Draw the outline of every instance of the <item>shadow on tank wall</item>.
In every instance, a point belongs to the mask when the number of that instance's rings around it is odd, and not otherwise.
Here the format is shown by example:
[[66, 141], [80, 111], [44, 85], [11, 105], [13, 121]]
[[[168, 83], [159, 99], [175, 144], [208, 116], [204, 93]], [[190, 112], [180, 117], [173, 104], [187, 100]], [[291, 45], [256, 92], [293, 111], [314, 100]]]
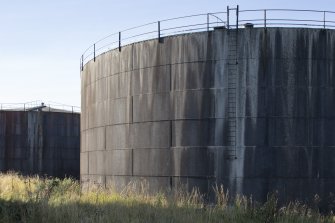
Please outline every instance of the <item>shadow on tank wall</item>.
[[[265, 200], [268, 193], [278, 191], [279, 201], [285, 203], [295, 200], [313, 204], [315, 196], [321, 198], [320, 207], [327, 208], [330, 203], [334, 204], [335, 165], [333, 161], [335, 156], [333, 149], [335, 143], [334, 138], [335, 129], [333, 112], [335, 107], [334, 93], [334, 31], [330, 30], [306, 29], [277, 29], [276, 32], [261, 32], [257, 35], [252, 31], [249, 39], [257, 39], [259, 43], [247, 46], [250, 52], [255, 50], [259, 52], [258, 71], [256, 84], [253, 84], [254, 90], [253, 98], [248, 102], [248, 98], [243, 99], [240, 104], [255, 104], [257, 109], [254, 114], [250, 108], [243, 114], [253, 119], [251, 123], [245, 122], [241, 129], [253, 129], [254, 134], [244, 133], [243, 139], [244, 145], [243, 177], [239, 179], [244, 194], [251, 195], [258, 200]], [[247, 60], [243, 66], [251, 67], [256, 65]], [[245, 54], [246, 50], [240, 49], [241, 54]], [[261, 46], [259, 51], [255, 46]]]
[[56, 112], [30, 111], [0, 111], [0, 172], [14, 171], [26, 175], [33, 175], [37, 174], [42, 176], [46, 175], [56, 177], [68, 177], [79, 178], [80, 126], [80, 114], [76, 113]]

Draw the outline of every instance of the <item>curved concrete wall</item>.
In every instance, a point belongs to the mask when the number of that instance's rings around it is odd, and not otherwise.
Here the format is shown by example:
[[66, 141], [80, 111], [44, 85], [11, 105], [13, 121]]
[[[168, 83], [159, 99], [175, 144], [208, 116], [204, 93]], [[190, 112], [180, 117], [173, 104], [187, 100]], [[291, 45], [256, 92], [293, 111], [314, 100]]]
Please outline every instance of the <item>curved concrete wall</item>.
[[82, 73], [81, 160], [81, 183], [93, 182], [105, 185], [121, 186], [132, 180], [147, 179], [152, 189], [172, 188], [181, 183], [189, 187], [198, 186], [202, 191], [209, 192], [215, 183], [222, 184], [233, 194], [237, 193], [251, 195], [258, 200], [265, 200], [268, 192], [277, 190], [282, 201], [297, 199], [310, 202], [316, 193], [324, 199], [335, 190], [335, 112], [334, 86], [335, 82], [335, 31], [331, 30], [284, 28], [272, 28], [264, 29], [240, 29], [238, 35], [237, 64], [236, 66], [237, 88], [236, 147], [229, 142], [230, 133], [228, 88], [231, 57], [234, 47], [227, 30], [221, 30], [168, 37], [161, 44], [156, 40], [152, 40], [136, 43], [123, 47], [121, 52], [113, 50], [98, 56], [95, 62], [91, 61], [86, 64]]
[[80, 115], [75, 113], [20, 111], [0, 111], [0, 171], [14, 171], [19, 172], [25, 175], [31, 175], [35, 174], [59, 177], [70, 176], [75, 178], [79, 178], [80, 161]]

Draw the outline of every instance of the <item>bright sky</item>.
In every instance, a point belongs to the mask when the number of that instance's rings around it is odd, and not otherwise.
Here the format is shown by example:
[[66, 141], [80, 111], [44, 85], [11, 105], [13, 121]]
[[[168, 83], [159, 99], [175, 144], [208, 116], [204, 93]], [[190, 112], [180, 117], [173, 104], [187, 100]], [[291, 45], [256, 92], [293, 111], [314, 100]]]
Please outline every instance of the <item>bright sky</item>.
[[0, 0], [0, 103], [19, 103], [38, 100], [47, 101], [53, 101], [76, 106], [80, 106], [80, 79], [79, 60], [83, 51], [94, 42], [107, 35], [131, 27], [168, 18], [201, 13], [224, 11], [228, 5], [234, 8], [238, 3], [241, 9], [285, 8], [325, 10], [335, 11], [335, 4], [334, 0], [247, 0], [234, 1], [210, 0], [145, 0], [137, 1], [121, 0], [117, 1], [111, 0], [29, 0]]

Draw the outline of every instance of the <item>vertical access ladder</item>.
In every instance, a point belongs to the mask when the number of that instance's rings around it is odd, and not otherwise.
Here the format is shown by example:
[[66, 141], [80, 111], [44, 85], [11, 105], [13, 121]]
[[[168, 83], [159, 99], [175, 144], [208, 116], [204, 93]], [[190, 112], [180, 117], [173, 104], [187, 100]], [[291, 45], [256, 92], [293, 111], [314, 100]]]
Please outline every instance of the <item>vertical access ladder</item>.
[[[225, 157], [230, 160], [237, 159], [237, 154], [236, 149], [237, 151], [237, 97], [238, 75], [238, 17], [239, 9], [238, 4], [236, 8], [231, 8], [227, 7], [227, 27], [228, 47], [227, 64], [226, 62], [227, 67], [228, 83], [227, 82], [228, 88], [227, 106], [228, 114], [228, 119], [226, 127], [227, 127], [227, 132], [226, 136], [228, 148], [225, 153]], [[236, 24], [232, 25], [229, 24], [230, 11], [236, 11]]]

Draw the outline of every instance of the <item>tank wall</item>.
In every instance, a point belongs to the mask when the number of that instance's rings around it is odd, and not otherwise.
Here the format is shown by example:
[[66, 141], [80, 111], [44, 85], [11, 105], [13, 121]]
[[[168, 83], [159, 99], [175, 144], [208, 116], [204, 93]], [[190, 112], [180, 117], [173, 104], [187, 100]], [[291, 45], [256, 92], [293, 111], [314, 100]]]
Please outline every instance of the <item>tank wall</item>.
[[45, 112], [0, 111], [0, 171], [12, 171], [19, 172], [25, 175], [30, 175], [35, 174], [59, 177], [70, 176], [75, 178], [79, 178], [80, 157], [79, 153], [80, 147], [80, 114]]
[[164, 38], [163, 44], [153, 40], [132, 44], [122, 48], [121, 53], [117, 50], [109, 51], [86, 64], [82, 73], [81, 158], [81, 183], [93, 182], [108, 185], [124, 186], [131, 180], [146, 179], [154, 190], [172, 188], [182, 183], [190, 187], [196, 186], [205, 192], [210, 191], [214, 183], [223, 184], [232, 194], [239, 193], [252, 196], [258, 200], [265, 200], [268, 192], [277, 190], [282, 201], [297, 199], [310, 202], [317, 193], [324, 199], [335, 189], [334, 134], [334, 85], [335, 33], [331, 30], [284, 28], [255, 29], [240, 29], [238, 36], [237, 136], [236, 159], [230, 159], [230, 149], [227, 138], [228, 106], [228, 53], [230, 49], [228, 31], [224, 30], [175, 36]]

